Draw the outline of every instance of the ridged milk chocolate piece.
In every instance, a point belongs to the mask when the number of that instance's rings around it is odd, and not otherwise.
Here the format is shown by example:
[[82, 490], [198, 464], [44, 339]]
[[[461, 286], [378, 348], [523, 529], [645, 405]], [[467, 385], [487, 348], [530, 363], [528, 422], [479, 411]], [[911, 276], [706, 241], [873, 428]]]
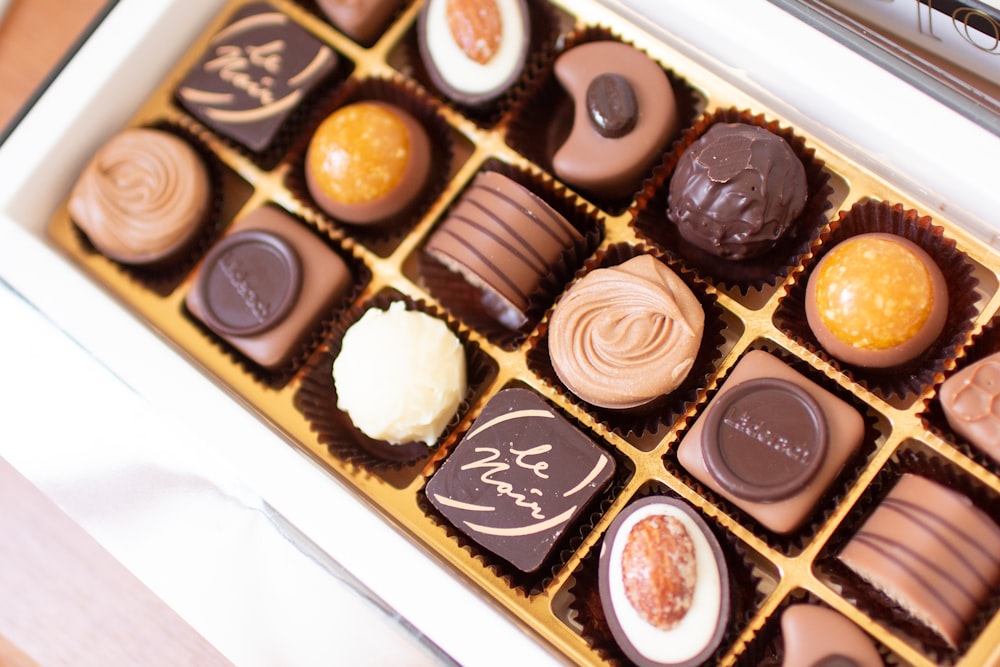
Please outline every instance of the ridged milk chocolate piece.
[[193, 115], [214, 131], [237, 142], [253, 152], [262, 152], [270, 146], [285, 121], [304, 99], [336, 66], [338, 58], [334, 51], [284, 14], [266, 3], [255, 3], [244, 7], [234, 14], [229, 23], [212, 38], [203, 55], [182, 80], [176, 92], [179, 103]]
[[561, 539], [613, 476], [616, 465], [612, 457], [530, 389], [512, 387], [500, 391], [488, 403], [445, 462], [426, 485], [426, 497], [457, 529], [481, 546], [525, 572], [537, 571], [557, 547]]
[[837, 558], [894, 601], [917, 620], [929, 627], [954, 647], [961, 641], [972, 618], [1000, 582], [1000, 526], [961, 493], [921, 476], [908, 473], [902, 476], [852, 537]]
[[564, 251], [582, 239], [581, 234], [560, 214], [527, 188], [498, 172], [484, 171], [476, 176], [429, 239], [425, 251], [484, 292], [483, 304], [491, 315], [507, 327], [515, 330], [526, 324], [530, 297], [538, 288], [542, 279], [550, 273]]

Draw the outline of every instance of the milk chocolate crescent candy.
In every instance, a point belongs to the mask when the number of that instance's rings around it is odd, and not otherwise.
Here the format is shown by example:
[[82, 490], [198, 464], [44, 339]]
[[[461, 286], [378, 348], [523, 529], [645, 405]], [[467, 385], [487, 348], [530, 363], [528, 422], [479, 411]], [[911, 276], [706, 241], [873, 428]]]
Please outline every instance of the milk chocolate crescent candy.
[[553, 168], [557, 176], [575, 188], [607, 198], [623, 198], [638, 190], [641, 178], [678, 126], [676, 101], [668, 78], [659, 65], [643, 53], [628, 45], [613, 41], [599, 41], [579, 45], [560, 55], [555, 64], [555, 73], [561, 84], [573, 98], [574, 114], [572, 131], [553, 157]]
[[650, 255], [639, 255], [617, 266], [595, 269], [571, 286], [555, 307], [549, 327], [549, 349], [554, 370], [562, 382], [581, 399], [596, 406], [614, 409], [629, 409], [642, 406], [675, 389], [687, 377], [699, 350], [704, 328], [704, 312], [698, 300], [684, 282], [667, 266]]

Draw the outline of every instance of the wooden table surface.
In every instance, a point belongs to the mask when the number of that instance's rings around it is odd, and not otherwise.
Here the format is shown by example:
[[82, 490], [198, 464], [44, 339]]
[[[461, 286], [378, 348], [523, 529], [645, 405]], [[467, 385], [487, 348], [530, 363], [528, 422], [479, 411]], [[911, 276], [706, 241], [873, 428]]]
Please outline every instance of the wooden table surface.
[[10, 4], [0, 26], [0, 129], [6, 127], [62, 58], [89, 24], [104, 8], [106, 0], [8, 0]]

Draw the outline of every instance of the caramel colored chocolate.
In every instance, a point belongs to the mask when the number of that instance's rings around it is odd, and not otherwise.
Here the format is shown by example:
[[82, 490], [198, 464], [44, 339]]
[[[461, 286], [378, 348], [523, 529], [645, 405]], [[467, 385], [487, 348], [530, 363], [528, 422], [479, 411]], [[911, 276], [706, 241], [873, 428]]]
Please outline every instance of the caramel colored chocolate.
[[522, 388], [507, 388], [496, 394], [488, 403], [446, 461], [426, 485], [426, 497], [457, 529], [483, 547], [525, 572], [535, 572], [545, 563], [574, 522], [613, 477], [615, 461], [586, 435], [567, 421], [533, 391]]
[[680, 159], [670, 181], [667, 215], [686, 241], [714, 255], [731, 260], [742, 260], [768, 251], [788, 229], [805, 207], [808, 193], [804, 167], [787, 142], [779, 136], [761, 127], [739, 123], [720, 123], [714, 125], [688, 148]]
[[309, 193], [321, 208], [336, 219], [349, 223], [367, 225], [382, 223], [403, 211], [419, 196], [428, 178], [431, 159], [430, 143], [425, 129], [411, 114], [396, 106], [376, 101], [366, 101], [348, 105], [335, 111], [321, 123], [310, 142], [306, 157], [305, 174]]
[[785, 609], [781, 616], [781, 629], [783, 644], [783, 667], [882, 667], [884, 663], [870, 637], [856, 625], [836, 611], [816, 605], [806, 604], [795, 604]]
[[[612, 41], [599, 41], [576, 46], [563, 54], [556, 60], [555, 71], [557, 78], [574, 100], [574, 118], [571, 133], [553, 157], [553, 168], [557, 176], [575, 188], [607, 198], [627, 197], [638, 189], [643, 175], [678, 127], [676, 103], [668, 78], [658, 64], [643, 53], [628, 45]], [[613, 86], [598, 84], [599, 88], [587, 96], [594, 80], [608, 75], [615, 75], [625, 81], [634, 95], [636, 108], [634, 125], [630, 131], [620, 136], [607, 136], [602, 132], [603, 120], [595, 122], [593, 109], [615, 107], [618, 101], [593, 99], [601, 91], [619, 97], [620, 82]]]
[[940, 403], [948, 422], [955, 431], [996, 461], [1000, 463], [1000, 351], [968, 366], [946, 380], [942, 385], [939, 392]]
[[[679, 463], [695, 478], [739, 507], [767, 528], [777, 533], [789, 533], [801, 526], [822, 495], [863, 441], [865, 425], [860, 414], [850, 405], [801, 375], [765, 351], [751, 350], [739, 361], [712, 400], [681, 441], [678, 450]], [[734, 447], [724, 448], [733, 458], [729, 461], [730, 473], [743, 487], [714, 476], [707, 462], [706, 449], [723, 447], [705, 437], [709, 422], [720, 418], [732, 421], [730, 436], [748, 449], [741, 453]], [[751, 410], [720, 413], [716, 406], [729, 403], [727, 396], [745, 383], [756, 382], [762, 378], [777, 381], [780, 390], [771, 394], [749, 392], [750, 398], [762, 400]], [[825, 452], [810, 440], [816, 432], [814, 407], [806, 407], [810, 400], [820, 408], [827, 433]], [[768, 475], [773, 475], [775, 490], [768, 488]], [[789, 419], [793, 408], [800, 413], [795, 419]], [[753, 493], [741, 493], [747, 486]], [[767, 398], [776, 398], [770, 405]]]
[[244, 7], [234, 14], [229, 23], [213, 37], [204, 54], [183, 79], [176, 93], [179, 104], [211, 129], [255, 152], [261, 152], [270, 146], [287, 118], [336, 66], [338, 58], [335, 52], [284, 14], [266, 3], [255, 3]]
[[321, 10], [337, 28], [356, 41], [365, 44], [374, 42], [396, 11], [404, 5], [405, 0], [317, 0], [317, 4]]
[[948, 289], [941, 270], [924, 250], [909, 240], [892, 234], [870, 233], [852, 237], [840, 242], [819, 261], [810, 273], [805, 299], [807, 320], [811, 330], [825, 350], [842, 361], [864, 367], [887, 368], [911, 361], [925, 351], [943, 330], [948, 311]]
[[185, 298], [187, 309], [217, 335], [254, 362], [267, 369], [277, 370], [289, 364], [315, 329], [351, 288], [352, 277], [346, 263], [301, 223], [275, 208], [268, 207], [256, 210], [236, 222], [229, 233], [212, 248], [199, 268], [195, 283]]
[[597, 406], [614, 409], [636, 408], [672, 391], [685, 379], [699, 350], [704, 328], [704, 311], [691, 290], [670, 268], [650, 255], [639, 255], [618, 266], [595, 269], [573, 284], [557, 304], [550, 320], [549, 349], [553, 367], [560, 380], [582, 400]]
[[629, 659], [642, 667], [691, 667], [704, 664], [719, 646], [728, 622], [730, 603], [728, 570], [720, 545], [702, 518], [682, 500], [652, 495], [630, 504], [613, 520], [606, 533], [601, 547], [598, 580], [601, 605], [612, 636]]
[[430, 238], [425, 251], [484, 292], [483, 304], [496, 319], [510, 329], [518, 329], [527, 323], [525, 312], [529, 305], [529, 298], [538, 288], [541, 280], [549, 274], [563, 252], [582, 239], [580, 233], [543, 200], [515, 181], [497, 172], [486, 171], [477, 175]]
[[923, 477], [905, 473], [851, 539], [838, 557], [842, 562], [953, 646], [961, 641], [970, 622], [980, 607], [1000, 582], [1000, 526], [962, 494]]
[[528, 9], [524, 0], [427, 0], [420, 13], [417, 32], [420, 54], [434, 85], [452, 100], [468, 106], [478, 106], [494, 100], [506, 91], [518, 78], [524, 66], [530, 42], [530, 27]]
[[116, 261], [132, 265], [152, 265], [173, 259], [186, 250], [201, 231], [208, 215], [212, 196], [207, 168], [198, 153], [186, 142], [173, 134], [155, 129], [136, 128], [126, 130], [113, 137], [101, 147], [81, 173], [70, 195], [68, 210], [72, 220], [99, 252]]

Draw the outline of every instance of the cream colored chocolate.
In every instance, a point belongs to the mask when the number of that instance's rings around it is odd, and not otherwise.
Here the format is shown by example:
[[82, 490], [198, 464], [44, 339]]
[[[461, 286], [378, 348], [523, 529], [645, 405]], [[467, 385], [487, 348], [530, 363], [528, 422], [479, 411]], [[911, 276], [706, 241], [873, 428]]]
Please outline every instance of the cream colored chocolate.
[[338, 397], [338, 408], [347, 413], [356, 427], [371, 438], [397, 444], [421, 441], [430, 446], [435, 443], [456, 412], [466, 393], [466, 362], [462, 344], [442, 320], [421, 312], [408, 310], [403, 302], [393, 302], [387, 310], [369, 309], [344, 335], [341, 349], [333, 365], [333, 378]]
[[871, 638], [855, 624], [837, 612], [821, 606], [802, 603], [790, 606], [781, 614], [781, 629], [783, 644], [782, 667], [817, 666], [844, 667], [848, 665], [855, 667], [882, 667], [883, 661]]
[[971, 620], [1000, 582], [1000, 526], [962, 494], [931, 480], [912, 474], [904, 474], [848, 543], [838, 557], [841, 561], [952, 645], [956, 646], [962, 639]]
[[68, 206], [71, 219], [103, 255], [122, 263], [136, 265], [151, 264], [169, 258], [185, 248], [201, 229], [209, 209], [211, 196], [208, 171], [198, 153], [185, 141], [169, 133], [154, 129], [136, 128], [123, 131], [107, 142], [85, 167], [71, 193]]
[[954, 430], [996, 461], [1000, 463], [1000, 351], [968, 366], [949, 378], [942, 384], [939, 395], [941, 405], [948, 422]]
[[699, 350], [704, 327], [704, 312], [696, 297], [682, 280], [667, 266], [650, 255], [640, 255], [614, 267], [596, 269], [576, 282], [557, 304], [551, 319], [549, 346], [553, 367], [562, 382], [575, 394], [588, 403], [611, 409], [627, 409], [639, 407], [675, 389], [686, 377]]
[[[668, 79], [659, 65], [643, 53], [626, 44], [613, 41], [600, 41], [580, 45], [569, 50], [558, 58], [555, 65], [555, 73], [560, 82], [574, 99], [574, 116], [571, 134], [553, 156], [553, 169], [559, 177], [574, 187], [606, 197], [616, 198], [628, 196], [638, 189], [641, 178], [676, 129], [678, 123], [676, 101]], [[605, 137], [592, 120], [587, 99], [588, 87], [601, 74], [615, 74], [627, 81], [634, 93], [638, 109], [634, 128], [622, 137]]]

